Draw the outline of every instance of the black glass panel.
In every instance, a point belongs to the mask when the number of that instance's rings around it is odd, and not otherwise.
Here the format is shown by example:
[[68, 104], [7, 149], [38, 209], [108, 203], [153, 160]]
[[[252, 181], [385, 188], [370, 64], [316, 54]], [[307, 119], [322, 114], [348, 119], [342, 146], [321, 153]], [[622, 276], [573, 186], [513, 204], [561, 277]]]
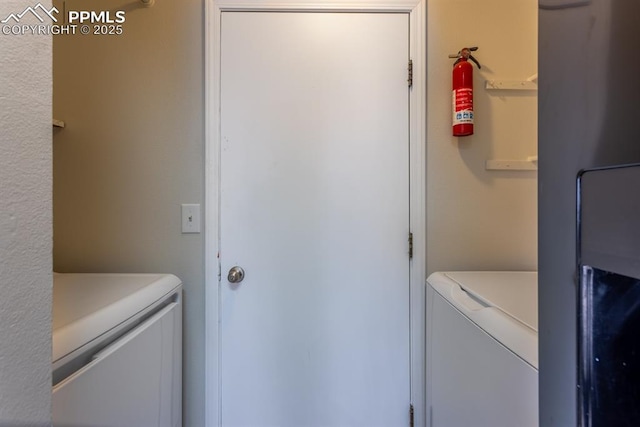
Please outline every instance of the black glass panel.
[[580, 274], [578, 293], [579, 304], [578, 333], [579, 356], [578, 361], [578, 417], [582, 427], [640, 427], [640, 164], [596, 169], [583, 171], [578, 178], [578, 263]]
[[582, 419], [584, 426], [597, 427], [640, 427], [640, 280], [630, 277], [586, 266], [582, 270], [581, 286], [582, 312], [581, 386], [583, 410]]

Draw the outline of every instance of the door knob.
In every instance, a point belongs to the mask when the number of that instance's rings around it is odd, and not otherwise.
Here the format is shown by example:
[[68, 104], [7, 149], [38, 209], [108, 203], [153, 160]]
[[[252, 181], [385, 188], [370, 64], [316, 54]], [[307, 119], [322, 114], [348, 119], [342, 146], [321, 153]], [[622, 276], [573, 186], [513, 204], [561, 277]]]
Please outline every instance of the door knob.
[[227, 277], [229, 282], [232, 283], [238, 283], [242, 281], [244, 277], [245, 274], [243, 269], [242, 268], [238, 266], [234, 266], [229, 270], [228, 277]]

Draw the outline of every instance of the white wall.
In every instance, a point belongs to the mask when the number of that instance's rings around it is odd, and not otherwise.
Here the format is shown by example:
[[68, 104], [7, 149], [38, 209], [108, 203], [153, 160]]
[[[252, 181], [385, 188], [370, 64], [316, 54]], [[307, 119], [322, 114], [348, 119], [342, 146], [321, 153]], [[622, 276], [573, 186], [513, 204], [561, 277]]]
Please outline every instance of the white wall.
[[[535, 92], [488, 91], [484, 89], [484, 80], [524, 80], [537, 72], [537, 0], [430, 0], [428, 4], [428, 22], [427, 213], [427, 267], [429, 272], [444, 270], [512, 270], [537, 268], [537, 172], [485, 171], [486, 159], [524, 159], [537, 153], [537, 97]], [[451, 136], [451, 81], [453, 60], [446, 57], [457, 52], [464, 46], [480, 46], [474, 55], [482, 65], [482, 70], [474, 69], [475, 135], [459, 138]]]
[[[204, 113], [203, 0], [156, 1], [154, 7], [146, 8], [137, 0], [66, 0], [66, 10], [123, 10], [127, 13], [122, 36], [54, 36], [54, 116], [66, 122], [66, 127], [54, 132], [54, 269], [61, 272], [164, 272], [176, 274], [184, 283], [184, 419], [187, 426], [204, 425], [204, 303], [203, 234], [181, 234], [180, 203], [200, 203], [204, 208]], [[62, 8], [62, 0], [54, 1]]]
[[[50, 424], [51, 362], [51, 300], [52, 296], [51, 237], [51, 39], [47, 36], [4, 35], [0, 36], [1, 63], [0, 68], [0, 287], [2, 294], [0, 302], [0, 426], [45, 426]], [[21, 13], [28, 4], [17, 0], [6, 0], [0, 3], [0, 20], [12, 13]]]

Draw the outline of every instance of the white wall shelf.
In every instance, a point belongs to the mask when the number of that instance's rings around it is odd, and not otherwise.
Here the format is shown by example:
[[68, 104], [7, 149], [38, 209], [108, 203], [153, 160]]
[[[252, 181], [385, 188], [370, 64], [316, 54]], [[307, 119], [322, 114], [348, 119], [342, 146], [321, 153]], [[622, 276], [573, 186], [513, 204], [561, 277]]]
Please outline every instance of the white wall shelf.
[[534, 171], [538, 169], [537, 162], [537, 157], [531, 157], [525, 160], [500, 160], [494, 159], [486, 160], [485, 169], [489, 171], [502, 170], [527, 171]]
[[527, 80], [520, 81], [518, 80], [487, 80], [485, 84], [485, 89], [490, 90], [508, 90], [531, 91], [537, 91], [538, 86], [536, 82]]
[[537, 91], [538, 85], [538, 73], [532, 75], [525, 80], [487, 80], [485, 84], [485, 89], [492, 90], [509, 90], [532, 91]]
[[61, 120], [53, 119], [52, 122], [53, 127], [65, 128], [65, 122]]

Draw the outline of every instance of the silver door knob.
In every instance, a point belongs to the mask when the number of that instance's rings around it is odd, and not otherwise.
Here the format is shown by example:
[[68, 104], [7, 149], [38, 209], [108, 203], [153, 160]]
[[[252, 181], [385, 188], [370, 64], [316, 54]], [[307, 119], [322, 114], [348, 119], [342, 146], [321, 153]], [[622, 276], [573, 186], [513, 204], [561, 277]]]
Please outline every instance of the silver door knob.
[[228, 277], [227, 277], [229, 282], [232, 283], [237, 283], [241, 282], [244, 278], [245, 273], [243, 269], [242, 268], [238, 266], [234, 266], [229, 270]]

